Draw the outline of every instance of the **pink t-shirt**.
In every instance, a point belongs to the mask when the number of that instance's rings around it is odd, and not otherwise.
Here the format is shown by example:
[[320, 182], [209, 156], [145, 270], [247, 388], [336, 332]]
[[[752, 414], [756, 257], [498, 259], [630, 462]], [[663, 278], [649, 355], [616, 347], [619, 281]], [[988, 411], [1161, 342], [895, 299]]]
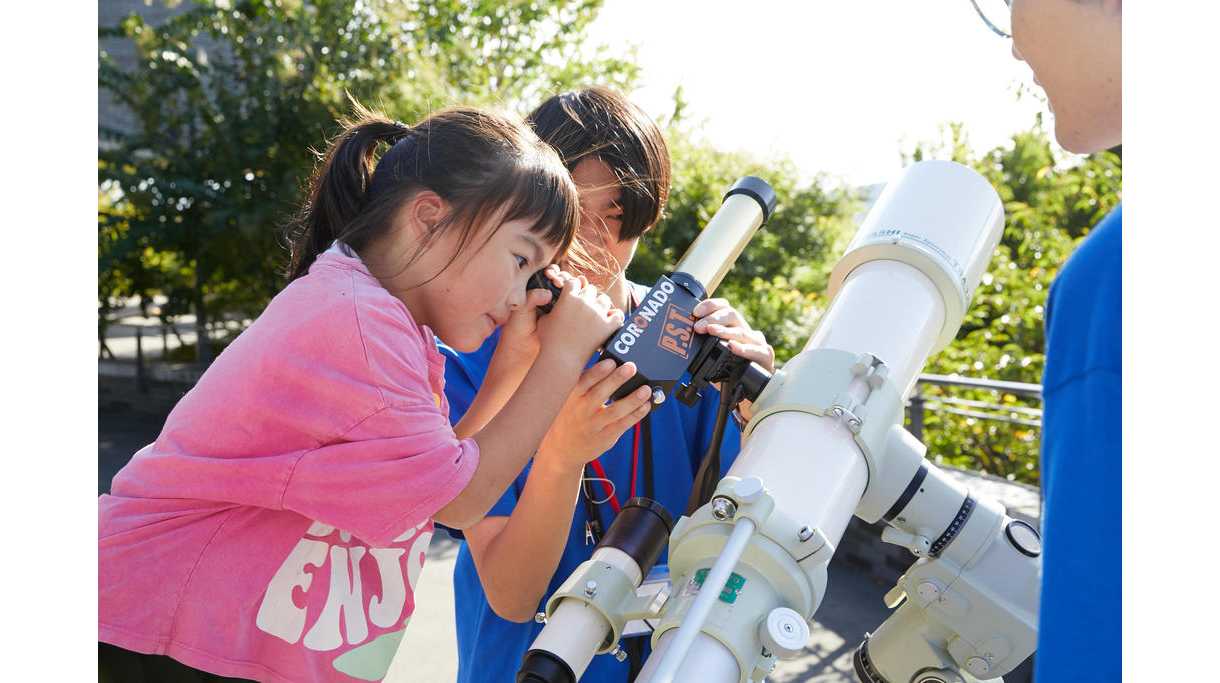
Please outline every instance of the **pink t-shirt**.
[[417, 325], [404, 305], [385, 291], [360, 262], [334, 247], [272, 301], [260, 318], [224, 351], [170, 414], [161, 434], [114, 477], [111, 493], [99, 499], [99, 640], [131, 650], [170, 656], [189, 665], [222, 675], [277, 682], [380, 680], [386, 672], [414, 606], [413, 592], [433, 529], [431, 518], [466, 486], [476, 469], [480, 454], [474, 440], [458, 440], [450, 426], [443, 388], [443, 360], [428, 329]]

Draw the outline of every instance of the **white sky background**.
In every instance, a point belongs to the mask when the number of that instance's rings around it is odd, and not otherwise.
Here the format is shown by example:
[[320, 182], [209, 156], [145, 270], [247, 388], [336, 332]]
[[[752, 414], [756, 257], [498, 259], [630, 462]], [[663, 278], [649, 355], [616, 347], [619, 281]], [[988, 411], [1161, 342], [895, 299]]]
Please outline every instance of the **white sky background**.
[[[673, 0], [609, 0], [590, 30], [591, 44], [606, 44], [617, 54], [635, 44], [642, 75], [632, 99], [656, 118], [670, 115], [674, 89], [681, 84], [688, 103], [687, 116], [710, 142], [725, 150], [746, 150], [763, 159], [788, 155], [806, 177], [824, 171], [857, 186], [884, 181], [901, 168], [900, 150], [910, 150], [916, 142], [941, 140], [940, 126], [951, 121], [964, 122], [972, 148], [983, 150], [1004, 143], [1014, 132], [1032, 127], [1036, 113], [1043, 110], [1046, 129], [1053, 130], [1052, 121], [1027, 65], [1012, 58], [1009, 41], [989, 32], [967, 0], [758, 0], [743, 2]], [[1022, 85], [1035, 89], [1039, 96], [1016, 96]]]

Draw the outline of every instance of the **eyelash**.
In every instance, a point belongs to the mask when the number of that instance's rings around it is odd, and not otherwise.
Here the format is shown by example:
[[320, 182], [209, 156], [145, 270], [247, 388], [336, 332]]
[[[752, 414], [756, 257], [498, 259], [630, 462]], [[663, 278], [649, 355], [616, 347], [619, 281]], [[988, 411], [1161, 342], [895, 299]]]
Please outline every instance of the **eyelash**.
[[514, 255], [518, 262], [518, 269], [524, 269], [528, 265], [529, 259], [523, 256], [519, 255]]

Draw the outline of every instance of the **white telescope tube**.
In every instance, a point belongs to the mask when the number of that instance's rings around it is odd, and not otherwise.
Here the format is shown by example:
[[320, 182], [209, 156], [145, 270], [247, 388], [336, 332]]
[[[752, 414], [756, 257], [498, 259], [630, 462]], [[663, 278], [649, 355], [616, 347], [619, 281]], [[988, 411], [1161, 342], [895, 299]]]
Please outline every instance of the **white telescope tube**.
[[[860, 264], [881, 260], [896, 260], [912, 265], [929, 278], [940, 291], [946, 314], [942, 322], [933, 352], [947, 345], [956, 335], [975, 289], [1003, 232], [1003, 205], [995, 191], [982, 176], [967, 167], [948, 161], [923, 161], [909, 167], [883, 190], [842, 258], [833, 269], [829, 290], [832, 295], [837, 293], [844, 281]], [[908, 341], [910, 332], [891, 327], [887, 333]]]
[[858, 265], [845, 279], [803, 350], [828, 348], [870, 353], [884, 361], [889, 370], [890, 379], [903, 393], [917, 377], [933, 350], [944, 321], [946, 309], [940, 291], [924, 273], [909, 264], [894, 260], [877, 260]]
[[[914, 164], [886, 187], [832, 274], [833, 300], [802, 351], [834, 349], [871, 354], [885, 362], [890, 380], [905, 396], [929, 356], [951, 340], [960, 325], [965, 308], [1003, 231], [1003, 209], [995, 190], [974, 171], [952, 162], [930, 161]], [[775, 497], [777, 511], [823, 531], [836, 546], [863, 493], [868, 474], [861, 450], [840, 422], [809, 414], [784, 412], [767, 417], [757, 425], [728, 474], [740, 477], [759, 476]]]
[[[801, 354], [828, 351], [868, 354], [883, 362], [894, 390], [906, 395], [929, 356], [954, 338], [976, 286], [1003, 231], [1003, 208], [997, 194], [979, 174], [953, 162], [930, 161], [914, 164], [884, 190], [831, 276], [832, 301]], [[728, 475], [761, 479], [775, 502], [771, 520], [758, 534], [772, 533], [770, 524], [783, 519], [819, 531], [833, 550], [870, 483], [869, 460], [844, 421], [800, 405], [785, 405], [760, 412]], [[740, 669], [735, 658], [731, 666], [724, 662], [699, 678], [690, 677], [683, 667], [681, 683], [729, 683], [749, 673]], [[820, 601], [825, 578], [824, 565], [799, 567], [815, 600], [798, 611], [810, 615]], [[863, 375], [842, 389], [857, 404], [871, 393]], [[733, 614], [743, 624], [756, 624], [766, 615], [742, 612]], [[676, 640], [668, 643], [661, 665], [679, 654]], [[732, 653], [747, 662], [757, 655], [740, 645]], [[748, 552], [741, 563], [761, 572], [766, 568], [753, 565]], [[677, 638], [696, 615], [688, 611]], [[680, 549], [671, 546], [671, 566]], [[645, 671], [662, 650], [659, 646]], [[797, 579], [786, 575], [770, 581]], [[663, 644], [670, 631], [658, 635]], [[697, 642], [712, 640], [706, 633]], [[765, 391], [758, 404], [766, 404]]]
[[[822, 532], [836, 545], [861, 499], [868, 480], [867, 464], [852, 434], [838, 420], [794, 411], [777, 413], [758, 423], [727, 474], [744, 478], [754, 476], [764, 481], [784, 514]], [[849, 275], [804, 350], [828, 348], [872, 353], [885, 361], [895, 386], [906, 387], [915, 380], [938, 335], [945, 314], [940, 294], [934, 284], [914, 267], [897, 261], [883, 260], [862, 264]]]
[[720, 208], [699, 234], [678, 263], [674, 272], [684, 272], [692, 276], [702, 284], [708, 297], [715, 290], [753, 236], [767, 219], [775, 207], [775, 195], [773, 190], [766, 182], [754, 177], [748, 176], [738, 180], [726, 195]]
[[667, 649], [654, 674], [649, 677], [640, 676], [642, 680], [658, 683], [671, 683], [687, 655], [711, 609], [723, 589], [755, 529], [755, 523], [746, 517], [738, 520], [722, 552], [713, 565], [674, 640]]
[[[699, 632], [687, 653], [675, 675], [681, 680], [698, 682], [709, 681], [736, 681], [738, 677], [738, 665], [731, 651], [722, 643], [705, 633]], [[636, 680], [637, 683], [652, 683], [654, 675], [660, 664], [665, 658], [679, 630], [671, 629], [662, 634], [656, 644], [651, 655]]]
[[[531, 646], [531, 650], [541, 650], [551, 653], [566, 662], [578, 681], [610, 632], [610, 625], [599, 611], [580, 601], [569, 599], [562, 601], [548, 620], [548, 627], [543, 629]], [[640, 567], [631, 556], [614, 547], [599, 547], [591, 557], [591, 561], [611, 565], [627, 576], [633, 586], [638, 586], [642, 579]], [[561, 625], [552, 629], [551, 624]]]
[[572, 600], [566, 600], [559, 605], [550, 619], [563, 625], [563, 629], [544, 630], [536, 641], [531, 645], [531, 649], [541, 649], [552, 653], [567, 663], [572, 669], [578, 680], [587, 667], [609, 631], [609, 626], [601, 614], [586, 604]]

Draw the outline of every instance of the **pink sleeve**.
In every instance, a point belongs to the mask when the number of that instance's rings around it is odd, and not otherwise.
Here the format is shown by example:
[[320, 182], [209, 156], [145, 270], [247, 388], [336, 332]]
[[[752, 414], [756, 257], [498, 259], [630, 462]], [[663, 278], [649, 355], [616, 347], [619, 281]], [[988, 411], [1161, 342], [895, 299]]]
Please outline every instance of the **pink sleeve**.
[[350, 533], [373, 546], [385, 545], [432, 517], [460, 493], [473, 476], [479, 460], [479, 449], [474, 439], [458, 440], [439, 408], [421, 406], [409, 408], [385, 407], [354, 427], [341, 442], [321, 447], [304, 454], [295, 465], [284, 494], [283, 507]]
[[334, 442], [304, 454], [291, 473], [282, 505], [310, 518], [351, 533], [373, 545], [387, 543], [430, 518], [457, 496], [471, 479], [479, 462], [479, 449], [473, 439], [458, 440], [442, 407], [443, 366], [433, 369], [428, 358], [438, 354], [431, 339], [425, 337], [410, 319], [405, 307], [378, 286], [356, 286], [355, 299], [361, 347], [369, 381], [380, 393], [381, 408], [350, 428]]

